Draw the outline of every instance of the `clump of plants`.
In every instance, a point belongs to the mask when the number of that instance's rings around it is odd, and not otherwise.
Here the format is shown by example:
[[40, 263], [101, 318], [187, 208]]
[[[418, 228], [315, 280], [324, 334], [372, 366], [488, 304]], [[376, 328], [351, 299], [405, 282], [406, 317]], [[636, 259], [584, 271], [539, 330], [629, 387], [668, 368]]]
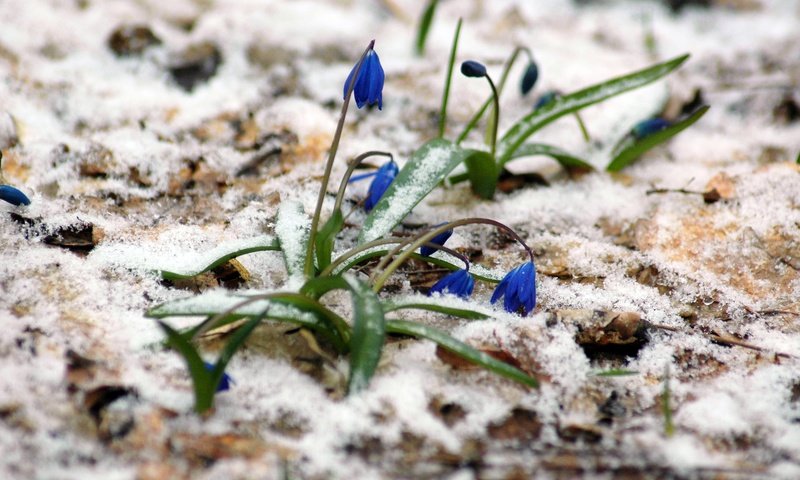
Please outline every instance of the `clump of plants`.
[[[225, 253], [205, 269], [210, 269], [235, 256], [259, 250], [281, 251], [288, 275], [287, 285], [274, 291], [258, 293], [213, 292], [157, 306], [147, 313], [157, 319], [167, 338], [167, 344], [184, 358], [194, 385], [195, 409], [202, 414], [213, 407], [216, 392], [230, 387], [231, 380], [225, 373], [226, 365], [258, 325], [265, 321], [290, 323], [313, 334], [315, 340], [348, 361], [347, 394], [354, 394], [367, 388], [376, 371], [387, 335], [402, 335], [431, 340], [450, 353], [532, 389], [539, 385], [535, 377], [460, 341], [441, 330], [417, 322], [393, 318], [393, 312], [405, 309], [425, 310], [473, 320], [489, 318], [494, 310], [464, 300], [472, 295], [475, 280], [497, 284], [489, 303], [501, 303], [505, 311], [526, 317], [536, 308], [536, 271], [532, 249], [512, 228], [487, 217], [459, 219], [410, 234], [394, 231], [413, 208], [441, 183], [469, 180], [475, 194], [491, 199], [504, 164], [520, 156], [544, 152], [567, 166], [588, 167], [586, 163], [552, 146], [527, 142], [536, 131], [560, 117], [661, 78], [682, 64], [687, 55], [569, 94], [555, 95], [499, 136], [500, 94], [515, 60], [523, 52], [529, 60], [519, 86], [525, 94], [535, 85], [539, 69], [528, 49], [515, 49], [506, 65], [499, 83], [495, 84], [481, 63], [470, 61], [462, 63], [461, 72], [468, 77], [486, 79], [493, 93], [455, 141], [445, 139], [446, 111], [461, 24], [459, 20], [450, 57], [441, 108], [439, 135], [419, 147], [400, 167], [390, 152], [366, 152], [349, 161], [331, 209], [325, 213], [325, 199], [351, 99], [360, 108], [373, 105], [383, 106], [384, 73], [372, 40], [344, 82], [342, 110], [325, 165], [314, 212], [307, 214], [298, 202], [284, 201], [275, 220], [275, 236]], [[518, 243], [520, 256], [515, 267], [504, 275], [471, 263], [467, 257], [445, 246], [454, 229], [469, 225], [481, 225], [504, 232]], [[391, 276], [411, 257], [450, 270], [433, 285], [430, 296], [385, 294], [384, 288]], [[372, 178], [363, 206], [366, 212], [355, 245], [341, 246], [346, 216], [343, 199], [350, 182]], [[204, 362], [195, 344], [201, 334], [236, 322], [237, 326], [214, 364]], [[487, 151], [459, 146], [489, 109], [492, 117], [487, 123]], [[352, 300], [348, 318], [326, 303], [326, 295], [334, 291], [345, 291]], [[162, 319], [176, 316], [201, 316], [206, 318], [187, 330], [177, 331]], [[379, 169], [369, 174], [353, 176], [355, 170], [365, 159], [382, 156], [388, 158]], [[648, 139], [668, 131], [671, 125], [639, 137], [619, 148], [624, 152]], [[372, 260], [369, 275], [351, 273], [353, 269]], [[448, 178], [459, 165], [467, 167], [465, 173]], [[182, 276], [177, 272], [161, 272], [168, 279]]]

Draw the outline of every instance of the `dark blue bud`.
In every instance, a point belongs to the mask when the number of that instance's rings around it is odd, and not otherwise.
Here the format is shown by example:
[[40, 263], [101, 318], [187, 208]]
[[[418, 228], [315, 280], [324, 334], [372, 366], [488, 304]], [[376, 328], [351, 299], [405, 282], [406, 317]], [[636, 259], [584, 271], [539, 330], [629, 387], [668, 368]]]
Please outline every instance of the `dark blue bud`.
[[[232, 383], [234, 383], [232, 378], [226, 373], [223, 373], [222, 377], [216, 389], [216, 392], [221, 392], [229, 390]], [[213, 372], [216, 366], [208, 362], [204, 362], [204, 365], [207, 371]]]
[[531, 61], [528, 65], [525, 71], [521, 80], [520, 88], [522, 95], [527, 95], [533, 88], [535, 84], [538, 79], [538, 67], [535, 62]]
[[485, 77], [487, 73], [486, 67], [482, 64], [476, 61], [470, 60], [466, 60], [461, 65], [461, 73], [468, 77], [478, 78]]
[[658, 117], [644, 120], [636, 124], [631, 131], [631, 133], [636, 139], [641, 139], [665, 129], [671, 125], [671, 122], [665, 119]]
[[16, 188], [12, 186], [8, 185], [0, 185], [0, 199], [12, 204], [16, 206], [25, 205], [25, 206], [30, 205], [31, 201], [23, 192]]
[[368, 191], [368, 195], [364, 205], [365, 210], [368, 212], [374, 208], [397, 175], [399, 171], [397, 164], [392, 159], [378, 169]]
[[539, 97], [534, 106], [534, 110], [537, 110], [549, 104], [555, 100], [561, 94], [554, 90], [553, 90], [544, 93]]
[[463, 298], [467, 298], [472, 294], [474, 287], [474, 281], [471, 275], [467, 270], [459, 269], [443, 277], [433, 285], [429, 291], [429, 295], [436, 293], [449, 293]]
[[491, 303], [493, 304], [502, 297], [504, 297], [504, 309], [511, 313], [520, 313], [524, 316], [531, 312], [535, 308], [536, 302], [536, 285], [535, 287], [536, 275], [535, 266], [529, 261], [512, 270], [507, 274], [496, 288], [491, 298]]
[[[377, 104], [379, 109], [382, 109], [382, 90], [384, 85], [385, 75], [378, 56], [376, 52], [371, 49], [366, 55], [360, 68], [353, 89], [353, 94], [358, 108], [362, 108], [365, 105], [370, 105]], [[349, 86], [358, 66], [358, 62], [353, 68], [347, 78], [344, 84], [344, 92], [343, 97], [346, 98]]]
[[[449, 229], [433, 237], [429, 242], [430, 243], [438, 245], [443, 246], [447, 240], [451, 237], [453, 233], [453, 229]], [[426, 257], [431, 255], [439, 249], [431, 246], [422, 246], [420, 249], [420, 255]], [[436, 227], [443, 225], [442, 223]]]

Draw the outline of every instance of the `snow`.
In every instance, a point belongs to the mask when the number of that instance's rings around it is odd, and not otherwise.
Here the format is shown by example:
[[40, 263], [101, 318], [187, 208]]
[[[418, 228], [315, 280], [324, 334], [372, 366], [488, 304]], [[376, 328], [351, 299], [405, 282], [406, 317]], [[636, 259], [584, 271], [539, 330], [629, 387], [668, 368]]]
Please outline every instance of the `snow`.
[[[800, 476], [798, 274], [800, 175], [794, 161], [800, 148], [800, 123], [777, 122], [772, 110], [787, 93], [798, 99], [798, 8], [796, 2], [726, 2], [740, 7], [688, 8], [676, 15], [655, 0], [440, 2], [425, 57], [414, 57], [411, 48], [420, 1], [273, 0], [72, 2], [31, 0], [0, 3], [0, 113], [6, 138], [10, 114], [20, 145], [4, 149], [3, 175], [34, 201], [28, 208], [0, 205], [0, 460], [2, 478], [141, 478], [168, 465], [177, 476], [196, 478], [281, 478], [284, 462], [294, 478], [357, 478], [502, 476], [518, 466], [524, 476], [559, 476], [554, 461], [577, 453], [586, 479], [622, 468], [694, 477], [734, 475], [791, 479]], [[515, 172], [548, 167], [550, 187], [532, 186], [485, 201], [472, 196], [465, 184], [435, 189], [416, 207], [408, 191], [396, 200], [412, 210], [407, 222], [428, 225], [470, 216], [489, 217], [514, 227], [534, 250], [538, 269], [538, 311], [525, 319], [489, 306], [492, 285], [477, 283], [472, 301], [441, 297], [442, 304], [490, 313], [491, 319], [469, 322], [428, 312], [401, 310], [387, 316], [428, 323], [471, 345], [504, 350], [542, 379], [540, 390], [529, 390], [480, 370], [461, 370], [441, 361], [432, 342], [392, 338], [368, 390], [342, 399], [347, 357], [321, 358], [288, 324], [261, 329], [228, 366], [235, 388], [218, 396], [215, 411], [207, 419], [193, 414], [191, 382], [179, 355], [157, 348], [164, 335], [145, 312], [166, 302], [200, 314], [241, 300], [241, 295], [285, 290], [290, 281], [279, 252], [262, 251], [238, 258], [253, 280], [233, 294], [214, 288], [199, 294], [161, 281], [155, 270], [192, 275], [223, 254], [280, 240], [292, 258], [304, 258], [300, 209], [311, 212], [341, 103], [341, 84], [364, 46], [374, 37], [387, 76], [383, 110], [350, 110], [331, 181], [336, 186], [348, 159], [368, 149], [390, 150], [400, 164], [434, 135], [446, 60], [457, 17], [465, 18], [458, 58], [483, 61], [494, 79], [515, 44], [531, 46], [542, 73], [533, 95], [521, 98], [516, 86], [524, 61], [513, 69], [502, 98], [501, 133], [529, 112], [537, 94], [555, 88], [570, 92], [687, 52], [692, 58], [666, 80], [587, 109], [581, 113], [596, 143], [585, 144], [571, 115], [552, 123], [531, 140], [557, 145], [603, 168], [609, 147], [637, 121], [658, 111], [668, 97], [690, 98], [697, 87], [712, 108], [702, 120], [616, 176], [599, 171], [571, 180], [551, 164], [524, 158], [509, 165]], [[545, 311], [577, 309], [637, 312], [648, 322], [676, 330], [650, 329], [640, 350], [620, 358], [593, 355], [575, 343], [576, 325], [546, 325]], [[521, 250], [506, 246], [489, 226], [459, 228], [447, 245], [480, 249], [483, 256], [470, 270], [498, 278], [521, 261]], [[264, 452], [197, 464], [167, 441], [177, 435], [236, 435], [266, 443]], [[132, 401], [133, 433], [104, 441], [85, 403], [95, 387], [128, 387], [137, 393], [111, 405], [122, 410]], [[167, 70], [186, 47], [204, 41], [216, 43], [224, 59], [216, 74], [189, 93], [176, 86]], [[486, 85], [456, 74], [450, 99], [447, 138], [454, 138], [487, 95]], [[235, 176], [256, 154], [233, 141], [251, 119], [256, 143], [285, 129], [298, 137], [252, 176]], [[107, 36], [121, 23], [144, 23], [163, 41], [137, 57], [117, 58], [106, 45]], [[43, 243], [46, 234], [88, 221], [104, 234], [89, 255]], [[534, 412], [542, 430], [534, 440], [501, 442], [489, 433], [517, 408]], [[734, 198], [707, 205], [699, 194], [647, 194], [653, 188], [701, 190], [722, 172], [730, 178]], [[675, 436], [664, 436], [660, 399], [666, 366], [670, 367]], [[96, 361], [88, 380], [69, 379], [69, 350]], [[565, 428], [587, 424], [603, 432], [598, 444], [564, 439]], [[450, 150], [436, 148], [411, 189], [427, 190], [426, 179]], [[336, 250], [354, 244], [366, 214], [356, 210]], [[614, 393], [625, 413], [602, 424], [600, 408]], [[110, 152], [103, 174], [85, 176], [79, 166]], [[330, 293], [322, 301], [349, 319], [350, 299]], [[433, 403], [458, 405], [464, 414], [449, 425]], [[271, 65], [250, 60], [254, 46], [286, 59]], [[591, 373], [612, 367], [636, 370], [638, 375], [604, 379]], [[712, 342], [710, 335], [731, 335], [763, 351]], [[216, 359], [223, 337], [202, 340], [203, 356]], [[192, 163], [222, 181], [182, 178]], [[477, 441], [484, 470], [464, 472]], [[394, 275], [401, 298], [414, 298], [409, 279]], [[39, 221], [40, 227], [26, 228], [11, 220], [11, 212]], [[464, 145], [484, 148], [479, 127]], [[648, 28], [656, 40], [654, 54], [643, 45]], [[381, 224], [368, 237], [385, 237], [392, 225]], [[169, 323], [185, 328], [198, 318], [172, 318]], [[364, 190], [350, 190], [347, 200], [360, 200]], [[334, 199], [327, 197], [323, 221]]]

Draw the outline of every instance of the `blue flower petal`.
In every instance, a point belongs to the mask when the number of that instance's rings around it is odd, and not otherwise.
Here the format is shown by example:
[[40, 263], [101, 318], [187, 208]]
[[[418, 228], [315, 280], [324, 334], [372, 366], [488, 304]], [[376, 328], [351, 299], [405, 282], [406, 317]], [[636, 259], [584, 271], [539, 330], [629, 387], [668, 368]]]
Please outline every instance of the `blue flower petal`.
[[31, 201], [23, 192], [16, 188], [12, 186], [8, 185], [0, 185], [0, 200], [3, 200], [16, 206], [25, 205], [30, 205]]
[[[358, 108], [368, 105], [378, 104], [378, 108], [382, 110], [382, 90], [384, 83], [385, 75], [378, 56], [374, 50], [370, 50], [365, 57], [356, 79], [353, 94]], [[358, 65], [357, 63], [351, 71], [345, 83], [343, 90], [346, 99], [348, 87]]]
[[397, 175], [399, 171], [397, 164], [392, 160], [391, 160], [385, 164], [376, 172], [375, 177], [370, 185], [367, 198], [365, 202], [364, 207], [367, 212], [371, 211], [377, 204], [394, 179]]
[[[233, 380], [227, 373], [223, 373], [222, 377], [216, 389], [216, 392], [220, 392], [229, 390]], [[216, 366], [208, 362], [204, 362], [204, 365], [207, 371], [213, 372]]]
[[449, 293], [464, 298], [469, 297], [474, 289], [474, 281], [471, 275], [468, 271], [462, 269], [453, 272], [443, 277], [433, 285], [429, 291], [429, 295], [436, 293]]
[[[435, 244], [440, 245], [444, 245], [447, 240], [451, 237], [453, 233], [453, 229], [449, 229], [433, 237], [429, 242]], [[422, 246], [420, 249], [420, 254], [426, 257], [431, 255], [439, 249], [429, 246]], [[443, 225], [444, 224], [440, 224], [436, 227]]]
[[514, 271], [510, 272], [504, 277], [496, 288], [491, 298], [490, 302], [493, 304], [500, 298], [505, 294], [510, 281], [510, 277], [513, 272]]

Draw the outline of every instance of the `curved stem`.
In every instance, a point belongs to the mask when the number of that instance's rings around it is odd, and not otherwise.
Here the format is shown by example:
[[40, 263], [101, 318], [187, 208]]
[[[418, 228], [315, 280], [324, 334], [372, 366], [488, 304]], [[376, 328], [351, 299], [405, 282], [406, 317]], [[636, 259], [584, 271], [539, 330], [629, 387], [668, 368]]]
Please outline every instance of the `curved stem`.
[[337, 194], [333, 211], [335, 212], [341, 208], [341, 204], [343, 200], [346, 187], [355, 168], [368, 157], [375, 156], [387, 156], [391, 160], [393, 159], [393, 155], [389, 152], [377, 151], [369, 151], [361, 154], [349, 162], [346, 172], [341, 181]]
[[405, 239], [397, 237], [390, 237], [388, 238], [382, 238], [365, 243], [344, 253], [335, 260], [318, 275], [319, 277], [330, 276], [336, 268], [349, 259], [372, 248], [380, 246], [403, 242]]
[[516, 232], [506, 225], [491, 219], [475, 217], [463, 219], [441, 225], [428, 231], [424, 234], [413, 237], [404, 241], [398, 245], [383, 258], [376, 268], [376, 273], [387, 264], [391, 258], [399, 253], [405, 247], [409, 247], [404, 250], [379, 274], [375, 278], [373, 289], [376, 292], [380, 291], [390, 275], [418, 248], [429, 241], [436, 236], [443, 232], [460, 226], [472, 224], [486, 224], [494, 226], [506, 232], [526, 250], [532, 262], [534, 260], [532, 250]]
[[362, 54], [355, 68], [354, 73], [348, 86], [337, 127], [333, 138], [324, 173], [322, 179], [317, 202], [310, 229], [308, 246], [306, 254], [304, 269], [304, 273], [306, 277], [312, 277], [314, 269], [313, 255], [315, 242], [314, 241], [319, 224], [319, 219], [333, 164], [338, 147], [351, 97], [362, 66], [369, 51], [373, 49], [375, 41], [372, 40]]
[[494, 102], [493, 115], [493, 120], [489, 130], [486, 131], [491, 148], [491, 156], [494, 161], [495, 156], [497, 135], [499, 120], [499, 115], [500, 107], [498, 90], [488, 74], [485, 76], [492, 90]]
[[[521, 52], [527, 52], [529, 59], [532, 59], [532, 55], [527, 47], [523, 47], [517, 46], [512, 53], [506, 62], [498, 84], [498, 93], [502, 93], [507, 79], [511, 69], [515, 62]], [[475, 113], [457, 139], [455, 143], [459, 145], [476, 125], [492, 102], [492, 98], [490, 96], [483, 104], [479, 110]]]

